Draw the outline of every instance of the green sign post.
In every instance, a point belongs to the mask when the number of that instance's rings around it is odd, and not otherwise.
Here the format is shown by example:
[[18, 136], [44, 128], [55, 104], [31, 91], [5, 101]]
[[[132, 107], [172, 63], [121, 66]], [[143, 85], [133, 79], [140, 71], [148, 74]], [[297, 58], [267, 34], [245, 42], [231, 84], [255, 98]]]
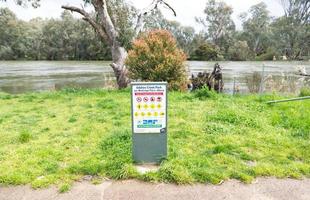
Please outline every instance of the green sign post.
[[159, 163], [163, 159], [167, 157], [167, 82], [135, 82], [131, 84], [131, 110], [132, 114], [133, 152], [133, 158], [136, 163]]

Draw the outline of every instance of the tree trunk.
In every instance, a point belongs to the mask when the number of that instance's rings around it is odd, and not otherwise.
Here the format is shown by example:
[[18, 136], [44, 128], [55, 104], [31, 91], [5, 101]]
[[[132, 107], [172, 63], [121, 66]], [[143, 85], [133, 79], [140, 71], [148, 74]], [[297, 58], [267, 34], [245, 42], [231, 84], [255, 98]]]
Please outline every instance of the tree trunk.
[[[83, 9], [73, 6], [62, 6], [62, 8], [74, 12], [80, 13], [83, 17], [82, 19], [88, 22], [97, 32], [102, 39], [108, 42], [111, 48], [112, 58], [113, 62], [111, 65], [115, 74], [118, 86], [119, 89], [126, 88], [129, 82], [128, 71], [125, 65], [125, 61], [127, 57], [127, 52], [125, 48], [120, 44], [119, 37], [119, 33], [115, 27], [111, 19], [110, 14], [108, 11], [106, 0], [93, 0], [89, 2], [94, 6], [97, 19], [93, 19], [90, 14]], [[175, 17], [177, 15], [171, 6], [163, 0], [154, 0], [148, 8], [142, 10], [138, 16], [137, 24], [135, 28], [135, 35], [137, 36], [142, 29], [144, 24], [143, 18], [153, 10], [157, 9], [159, 3], [164, 5], [174, 12]]]
[[119, 46], [121, 45], [115, 44], [114, 44], [112, 49], [111, 50], [113, 62], [111, 65], [112, 68], [116, 77], [117, 84], [119, 89], [125, 88], [128, 86], [129, 80], [128, 75], [128, 71], [125, 65], [125, 61], [127, 57], [127, 52], [124, 47]]

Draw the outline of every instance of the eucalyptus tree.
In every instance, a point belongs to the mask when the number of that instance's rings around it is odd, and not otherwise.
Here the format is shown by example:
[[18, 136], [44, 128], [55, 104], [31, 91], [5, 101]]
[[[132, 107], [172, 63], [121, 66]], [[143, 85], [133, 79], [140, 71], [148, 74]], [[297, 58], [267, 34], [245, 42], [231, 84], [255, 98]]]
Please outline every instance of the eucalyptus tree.
[[15, 41], [17, 40], [18, 34], [16, 27], [17, 27], [17, 19], [14, 13], [9, 10], [10, 9], [4, 8], [0, 8], [0, 58], [3, 59], [9, 59], [13, 57], [14, 53], [12, 48]]
[[[111, 51], [112, 58], [112, 62], [111, 66], [117, 79], [118, 88], [126, 88], [129, 82], [128, 71], [125, 65], [125, 61], [127, 54], [126, 45], [136, 38], [143, 29], [145, 24], [145, 17], [149, 15], [153, 11], [159, 9], [160, 5], [169, 9], [176, 15], [174, 9], [164, 0], [153, 0], [149, 6], [141, 10], [138, 10], [126, 2], [126, 0], [83, 0], [86, 5], [91, 5], [94, 10], [94, 14], [87, 12], [83, 6], [79, 7], [67, 5], [61, 5], [63, 9], [78, 13], [83, 16], [81, 18], [91, 25], [98, 35], [100, 40], [106, 41]], [[33, 7], [38, 7], [41, 0], [15, 0], [16, 4], [23, 5], [31, 3]], [[5, 0], [0, 0], [1, 1], [7, 1]]]
[[310, 41], [310, 0], [279, 0], [283, 7], [284, 12], [284, 16], [276, 20], [273, 26], [274, 32], [275, 37], [278, 35], [279, 40], [282, 41], [281, 46], [285, 49], [287, 56], [293, 59], [298, 59], [302, 55], [309, 55], [310, 49], [309, 51]]
[[193, 27], [189, 26], [184, 26], [180, 23], [176, 21], [172, 20], [168, 20], [165, 18], [160, 10], [157, 10], [152, 12], [152, 14], [145, 18], [145, 30], [162, 29], [169, 30], [175, 38], [179, 47], [180, 48], [189, 56], [194, 52], [195, 48], [193, 44], [193, 42], [195, 35], [195, 30]]
[[268, 44], [269, 46], [270, 24], [272, 19], [267, 8], [267, 5], [263, 2], [257, 4], [252, 6], [249, 10], [248, 13], [244, 13], [240, 15], [240, 17], [243, 22], [243, 29], [242, 38], [246, 40], [250, 48], [255, 54], [255, 55], [259, 55], [263, 53], [267, 48]]
[[209, 0], [208, 0], [204, 11], [205, 17], [203, 18], [196, 18], [196, 21], [203, 25], [207, 30], [207, 35], [210, 40], [216, 45], [227, 50], [229, 46], [227, 43], [232, 36], [235, 30], [235, 25], [232, 19], [233, 9], [223, 1]]
[[[131, 9], [127, 7], [121, 7], [121, 10], [125, 8], [125, 12], [120, 12], [119, 7], [112, 7], [118, 3], [123, 6], [127, 3], [122, 0], [85, 0], [85, 3], [91, 4], [95, 11], [95, 18], [83, 8], [75, 7], [76, 6], [63, 5], [62, 8], [74, 12], [78, 13], [82, 15], [84, 20], [90, 24], [94, 28], [98, 34], [100, 38], [106, 41], [110, 47], [112, 56], [112, 62], [111, 66], [114, 71], [117, 80], [118, 88], [126, 88], [129, 82], [128, 75], [128, 71], [125, 65], [125, 61], [127, 56], [126, 44], [122, 40], [122, 28], [129, 29], [132, 33], [132, 37], [128, 40], [133, 40], [143, 29], [145, 23], [144, 18], [148, 15], [154, 10], [158, 9], [161, 4], [166, 6], [175, 13], [171, 6], [164, 0], [153, 0], [151, 4], [146, 8], [136, 12], [134, 18], [135, 22], [124, 23], [120, 23], [121, 20], [127, 20], [131, 19], [132, 15], [129, 11], [134, 10], [134, 8]], [[124, 25], [130, 25], [129, 27], [123, 26]]]

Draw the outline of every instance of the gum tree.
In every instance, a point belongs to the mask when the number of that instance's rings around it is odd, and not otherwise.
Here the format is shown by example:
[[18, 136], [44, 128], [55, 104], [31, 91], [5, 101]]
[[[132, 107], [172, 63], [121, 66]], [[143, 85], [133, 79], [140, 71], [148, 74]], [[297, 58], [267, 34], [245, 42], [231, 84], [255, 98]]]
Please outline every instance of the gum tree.
[[[94, 13], [90, 13], [86, 11], [83, 7], [78, 7], [74, 6], [66, 5], [61, 6], [63, 9], [78, 13], [83, 17], [82, 19], [89, 23], [94, 29], [98, 35], [99, 39], [103, 40], [107, 42], [111, 50], [112, 58], [112, 62], [111, 66], [117, 79], [117, 83], [119, 88], [126, 88], [129, 82], [128, 71], [125, 65], [125, 60], [127, 56], [127, 51], [125, 47], [125, 44], [122, 40], [122, 29], [118, 29], [118, 25], [119, 20], [114, 20], [113, 16], [120, 14], [123, 15], [129, 10], [123, 10], [118, 9], [116, 5], [124, 6], [125, 1], [121, 0], [82, 0], [87, 4], [91, 5], [94, 9]], [[143, 29], [145, 23], [145, 19], [152, 11], [157, 10], [160, 6], [164, 6], [172, 11], [176, 15], [174, 9], [164, 0], [152, 0], [151, 4], [147, 7], [139, 11], [136, 11], [136, 16], [133, 17], [134, 22], [130, 24], [130, 32], [132, 33], [132, 37], [128, 39], [130, 42], [138, 36]], [[24, 5], [28, 3], [31, 3], [33, 7], [38, 7], [40, 0], [15, 0], [16, 3], [20, 5]]]
[[235, 30], [235, 25], [232, 19], [232, 15], [233, 11], [232, 7], [228, 6], [225, 2], [221, 1], [212, 0], [208, 0], [204, 11], [205, 17], [203, 18], [196, 18], [196, 21], [201, 24], [206, 28], [207, 32], [208, 39], [209, 39], [216, 45], [222, 48], [223, 48], [224, 45], [226, 50], [229, 45], [226, 44], [230, 41], [228, 41], [232, 36]]
[[[120, 31], [116, 28], [117, 24], [112, 21], [112, 17], [113, 13], [110, 13], [108, 9], [108, 0], [86, 0], [86, 2], [92, 5], [95, 11], [95, 19], [91, 14], [87, 12], [82, 8], [77, 7], [73, 6], [63, 5], [62, 8], [74, 12], [78, 13], [82, 15], [84, 20], [90, 24], [96, 31], [101, 39], [105, 40], [109, 45], [111, 50], [112, 58], [113, 63], [111, 65], [117, 80], [118, 88], [126, 88], [129, 82], [128, 75], [128, 71], [125, 65], [125, 60], [127, 56], [127, 51], [124, 46], [120, 40]], [[137, 13], [136, 20], [133, 29], [133, 38], [137, 37], [143, 28], [144, 24], [144, 18], [152, 11], [158, 8], [159, 5], [165, 5], [174, 12], [174, 10], [163, 0], [153, 0], [151, 4], [146, 8]]]

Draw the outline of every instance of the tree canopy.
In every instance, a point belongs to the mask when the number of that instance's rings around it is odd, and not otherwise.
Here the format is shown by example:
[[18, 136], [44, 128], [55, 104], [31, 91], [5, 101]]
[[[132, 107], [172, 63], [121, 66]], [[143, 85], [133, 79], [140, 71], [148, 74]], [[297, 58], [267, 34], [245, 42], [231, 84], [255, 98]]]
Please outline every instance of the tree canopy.
[[[158, 29], [164, 29], [170, 31], [176, 39], [179, 47], [183, 49], [189, 59], [214, 60], [231, 60], [258, 60], [278, 58], [285, 56], [291, 59], [310, 59], [310, 2], [306, 0], [278, 0], [283, 7], [284, 15], [279, 17], [273, 17], [268, 10], [266, 4], [262, 2], [252, 6], [247, 12], [240, 15], [242, 23], [242, 29], [236, 30], [232, 17], [234, 10], [223, 1], [206, 0], [204, 16], [196, 19], [204, 28], [198, 34], [193, 27], [183, 26], [180, 22], [167, 20], [159, 9], [153, 9], [159, 5], [166, 6], [164, 1], [156, 0], [147, 8], [139, 10], [134, 7], [126, 0], [106, 0], [107, 11], [110, 15], [111, 21], [117, 33], [117, 43], [127, 51], [131, 49], [133, 39], [137, 37], [137, 31], [142, 32]], [[113, 56], [111, 43], [107, 38], [106, 30], [90, 25], [84, 15], [83, 20], [74, 18], [70, 12], [64, 12], [60, 19], [44, 19], [37, 18], [27, 22], [18, 19], [13, 12], [1, 7], [0, 14], [0, 59], [41, 59], [58, 60], [83, 59], [90, 60], [107, 59], [111, 60]], [[14, 0], [17, 4], [37, 7], [45, 2], [38, 0]], [[101, 26], [99, 12], [87, 13], [87, 17], [96, 24]], [[92, 5], [95, 1], [87, 0], [83, 2]], [[71, 9], [84, 12], [82, 8]], [[171, 13], [175, 14], [173, 8]]]

